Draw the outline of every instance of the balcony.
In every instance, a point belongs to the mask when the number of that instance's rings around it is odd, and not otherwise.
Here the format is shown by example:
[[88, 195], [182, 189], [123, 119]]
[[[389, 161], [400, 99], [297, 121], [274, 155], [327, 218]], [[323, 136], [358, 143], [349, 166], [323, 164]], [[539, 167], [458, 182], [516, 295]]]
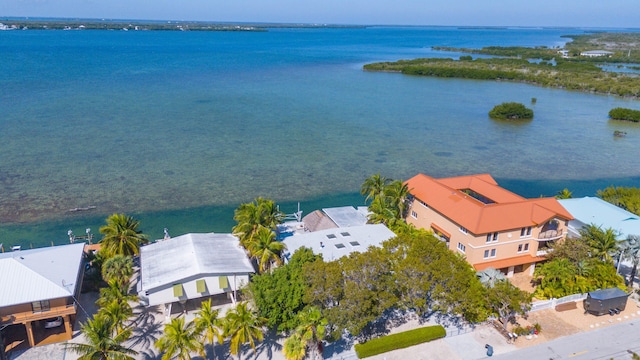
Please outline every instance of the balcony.
[[564, 231], [563, 229], [557, 229], [555, 230], [549, 230], [541, 232], [539, 234], [536, 240], [539, 241], [550, 241], [559, 239], [563, 237]]
[[28, 321], [32, 321], [41, 320], [54, 317], [67, 315], [71, 315], [76, 313], [76, 307], [75, 303], [73, 304], [69, 304], [64, 306], [52, 307], [48, 311], [36, 312], [35, 313], [31, 311], [18, 313], [10, 315], [4, 315], [0, 316], [0, 322], [7, 325], [14, 324], [24, 323]]

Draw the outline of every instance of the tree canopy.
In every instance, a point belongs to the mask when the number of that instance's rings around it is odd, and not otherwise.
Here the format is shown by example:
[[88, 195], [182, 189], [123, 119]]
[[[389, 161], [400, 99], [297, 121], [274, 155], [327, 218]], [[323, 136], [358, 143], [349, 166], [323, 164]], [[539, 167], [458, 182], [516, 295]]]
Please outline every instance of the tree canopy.
[[267, 319], [266, 325], [272, 329], [276, 329], [280, 332], [287, 332], [296, 328], [299, 324], [297, 314], [308, 304], [303, 300], [307, 286], [303, 271], [303, 266], [318, 259], [322, 261], [321, 256], [313, 254], [312, 250], [304, 247], [297, 250], [286, 265], [277, 268], [270, 273], [269, 272], [254, 276], [248, 286], [249, 293], [257, 309], [259, 316]]
[[369, 336], [368, 326], [388, 309], [397, 308], [414, 311], [425, 316], [435, 313], [444, 313], [462, 316], [466, 321], [479, 322], [485, 320], [488, 314], [486, 291], [477, 278], [474, 271], [465, 260], [448, 250], [445, 244], [426, 231], [408, 228], [397, 237], [386, 241], [381, 248], [370, 248], [366, 253], [355, 253], [335, 261], [327, 262], [319, 260], [304, 265], [304, 272], [308, 285], [305, 295], [305, 302], [318, 307], [328, 321], [329, 330], [334, 338], [347, 329], [352, 335]]
[[139, 221], [130, 216], [123, 214], [113, 214], [106, 219], [106, 225], [100, 227], [99, 232], [104, 235], [100, 242], [101, 246], [100, 252], [107, 258], [117, 255], [121, 255], [130, 256], [139, 255], [140, 246], [148, 242], [147, 237], [139, 229]]
[[238, 236], [243, 246], [247, 247], [251, 240], [257, 233], [260, 228], [266, 228], [271, 230], [275, 230], [277, 225], [283, 221], [285, 215], [278, 208], [273, 200], [258, 197], [253, 202], [241, 204], [234, 212], [234, 219], [238, 225], [233, 227], [232, 231], [234, 235]]
[[615, 205], [637, 215], [640, 215], [640, 188], [634, 187], [617, 187], [611, 186], [597, 192], [597, 196], [603, 200]]
[[386, 178], [378, 174], [374, 174], [365, 180], [361, 187], [361, 195], [366, 195], [365, 202], [371, 201], [369, 208], [370, 213], [369, 218], [369, 223], [383, 223], [388, 226], [394, 226], [404, 222], [405, 213], [407, 208], [407, 199], [409, 195], [409, 190], [406, 184], [400, 180], [394, 180]]
[[489, 117], [494, 119], [509, 120], [516, 120], [523, 119], [527, 120], [533, 118], [533, 110], [526, 108], [523, 104], [514, 102], [506, 102], [495, 106], [489, 113]]

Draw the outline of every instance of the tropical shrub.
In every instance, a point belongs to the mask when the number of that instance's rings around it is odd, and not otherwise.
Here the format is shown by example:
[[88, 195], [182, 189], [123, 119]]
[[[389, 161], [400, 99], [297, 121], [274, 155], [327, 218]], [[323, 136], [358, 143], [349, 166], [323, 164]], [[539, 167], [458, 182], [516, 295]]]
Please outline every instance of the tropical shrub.
[[374, 339], [362, 344], [356, 344], [355, 347], [356, 352], [359, 358], [365, 358], [390, 351], [410, 347], [419, 344], [446, 337], [446, 330], [440, 325], [435, 325], [416, 329], [386, 336]]
[[523, 104], [514, 102], [506, 102], [496, 106], [489, 112], [489, 116], [494, 119], [533, 119], [533, 110], [526, 108]]

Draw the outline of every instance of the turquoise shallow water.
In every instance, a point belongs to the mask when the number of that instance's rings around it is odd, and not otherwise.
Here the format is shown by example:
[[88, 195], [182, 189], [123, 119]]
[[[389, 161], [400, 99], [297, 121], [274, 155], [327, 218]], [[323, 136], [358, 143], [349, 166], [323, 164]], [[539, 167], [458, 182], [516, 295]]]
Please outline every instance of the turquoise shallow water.
[[[85, 227], [98, 228], [105, 216], [115, 211], [135, 214], [150, 237], [160, 237], [165, 226], [175, 235], [191, 231], [230, 231], [233, 208], [258, 196], [271, 197], [292, 211], [299, 200], [306, 213], [320, 207], [363, 203], [357, 192], [364, 178], [378, 171], [389, 177], [405, 179], [420, 171], [439, 177], [488, 171], [507, 187], [526, 196], [551, 195], [565, 186], [584, 196], [608, 185], [636, 185], [640, 176], [639, 126], [606, 120], [609, 109], [618, 106], [640, 109], [639, 101], [541, 88], [520, 84], [412, 77], [398, 74], [362, 72], [362, 65], [368, 62], [432, 56], [460, 56], [432, 51], [430, 46], [480, 47], [490, 45], [560, 46], [566, 40], [559, 35], [583, 32], [577, 29], [366, 28], [362, 29], [279, 29], [258, 33], [50, 31], [0, 32], [0, 106], [3, 115], [0, 124], [0, 242], [39, 246], [65, 242], [68, 227], [83, 235]], [[486, 113], [496, 104], [508, 100], [528, 104], [536, 96], [535, 120], [520, 125], [489, 120]], [[613, 139], [614, 129], [628, 132], [625, 139]], [[68, 212], [71, 208], [96, 206], [88, 212]]]

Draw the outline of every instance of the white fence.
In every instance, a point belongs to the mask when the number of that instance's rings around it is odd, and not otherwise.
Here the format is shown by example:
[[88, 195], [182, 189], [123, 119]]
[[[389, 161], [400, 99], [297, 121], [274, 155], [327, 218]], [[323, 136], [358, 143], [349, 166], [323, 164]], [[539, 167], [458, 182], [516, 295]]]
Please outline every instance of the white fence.
[[558, 305], [565, 303], [584, 300], [588, 296], [585, 292], [584, 294], [575, 294], [571, 295], [561, 298], [557, 299], [553, 298], [549, 300], [541, 301], [537, 301], [532, 303], [531, 312], [545, 309], [554, 308]]

